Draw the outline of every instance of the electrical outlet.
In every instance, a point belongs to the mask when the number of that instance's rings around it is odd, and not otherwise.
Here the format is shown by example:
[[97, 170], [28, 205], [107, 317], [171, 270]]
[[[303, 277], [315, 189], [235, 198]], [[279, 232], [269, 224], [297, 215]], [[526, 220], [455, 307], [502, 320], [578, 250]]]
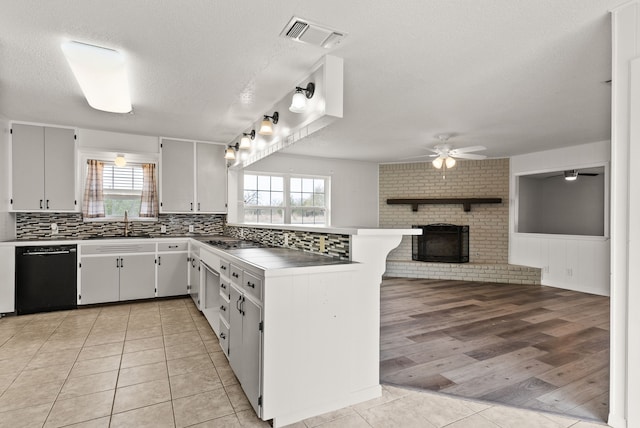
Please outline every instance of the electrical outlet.
[[56, 223], [52, 223], [50, 226], [51, 230], [51, 235], [57, 235], [59, 232], [58, 225]]
[[193, 225], [189, 225], [188, 230], [191, 233], [195, 232], [194, 231], [194, 227]]
[[324, 236], [320, 236], [319, 241], [319, 251], [321, 252], [325, 252], [325, 238]]
[[161, 225], [161, 233], [166, 233], [167, 231], [166, 225]]

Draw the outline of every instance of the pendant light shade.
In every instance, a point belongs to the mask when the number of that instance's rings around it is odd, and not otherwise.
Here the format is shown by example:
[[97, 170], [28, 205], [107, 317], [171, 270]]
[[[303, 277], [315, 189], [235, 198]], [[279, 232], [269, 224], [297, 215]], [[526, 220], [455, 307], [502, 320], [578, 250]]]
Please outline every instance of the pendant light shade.
[[253, 130], [249, 133], [243, 133], [243, 136], [240, 141], [239, 148], [239, 149], [244, 150], [250, 150], [252, 145], [251, 143], [255, 138], [255, 130]]
[[440, 156], [432, 161], [432, 165], [437, 169], [443, 168], [442, 167], [444, 161]]
[[306, 110], [307, 100], [313, 97], [315, 90], [315, 85], [313, 82], [309, 82], [306, 88], [296, 87], [295, 92], [292, 98], [292, 102], [289, 110], [294, 113], [302, 113]]
[[224, 158], [227, 160], [234, 160], [236, 159], [234, 147], [228, 147], [226, 150]]
[[260, 129], [258, 133], [261, 135], [273, 135], [273, 125], [278, 124], [279, 115], [277, 111], [272, 114], [272, 116], [264, 115], [263, 119], [261, 123]]
[[127, 162], [123, 154], [117, 154], [116, 158], [114, 160], [114, 164], [118, 167], [122, 167], [126, 166]]

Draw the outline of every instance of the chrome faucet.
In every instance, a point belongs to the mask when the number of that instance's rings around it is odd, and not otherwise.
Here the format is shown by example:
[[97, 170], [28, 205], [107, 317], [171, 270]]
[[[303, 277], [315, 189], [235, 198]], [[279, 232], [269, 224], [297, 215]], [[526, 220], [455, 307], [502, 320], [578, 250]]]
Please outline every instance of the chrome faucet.
[[129, 228], [128, 213], [126, 209], [124, 212], [124, 237], [127, 237], [129, 234], [130, 233]]

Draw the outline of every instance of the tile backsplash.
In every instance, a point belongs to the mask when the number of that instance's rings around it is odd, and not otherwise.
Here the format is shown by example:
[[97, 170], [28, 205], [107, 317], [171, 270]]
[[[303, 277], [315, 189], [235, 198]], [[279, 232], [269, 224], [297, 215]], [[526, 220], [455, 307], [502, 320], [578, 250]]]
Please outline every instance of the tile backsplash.
[[[16, 213], [16, 239], [20, 240], [57, 239], [81, 239], [93, 236], [114, 237], [122, 236], [124, 231], [124, 222], [105, 222], [99, 221], [83, 222], [82, 213]], [[160, 214], [157, 221], [130, 221], [130, 231], [132, 235], [147, 235], [154, 237], [184, 236], [188, 234], [190, 224], [194, 227], [194, 234], [204, 235], [223, 234], [227, 215], [221, 214]], [[52, 235], [51, 226], [54, 222], [58, 227], [58, 235]], [[161, 226], [166, 226], [166, 233], [161, 233]]]
[[[268, 245], [295, 249], [337, 257], [344, 260], [349, 260], [350, 236], [346, 235], [332, 234], [313, 232], [273, 229], [258, 227], [250, 227], [228, 226], [225, 229], [225, 234], [231, 236], [258, 242]], [[324, 250], [321, 252], [321, 237], [324, 237]]]

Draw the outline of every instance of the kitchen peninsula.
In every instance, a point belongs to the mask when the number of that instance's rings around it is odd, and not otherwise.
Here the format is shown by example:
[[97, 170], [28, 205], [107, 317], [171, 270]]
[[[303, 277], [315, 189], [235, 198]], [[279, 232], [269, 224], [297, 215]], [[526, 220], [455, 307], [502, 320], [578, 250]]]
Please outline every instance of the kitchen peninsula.
[[[382, 394], [379, 382], [379, 298], [381, 277], [384, 272], [386, 255], [400, 243], [402, 235], [418, 233], [414, 230], [396, 230], [353, 228], [325, 228], [286, 226], [287, 230], [303, 231], [314, 234], [336, 234], [348, 237], [348, 258], [331, 257], [287, 248], [262, 245], [255, 248], [223, 249], [209, 244], [206, 237], [127, 238], [123, 239], [83, 240], [72, 239], [0, 242], [0, 251], [9, 257], [2, 257], [2, 284], [13, 283], [14, 246], [77, 244], [79, 261], [111, 257], [129, 247], [142, 247], [153, 262], [156, 281], [153, 297], [161, 295], [161, 271], [169, 262], [168, 254], [180, 255], [184, 262], [177, 268], [185, 270], [184, 290], [192, 295], [216, 333], [234, 371], [257, 414], [264, 420], [273, 419], [274, 426], [283, 426], [306, 418], [373, 398]], [[85, 264], [79, 268], [78, 305], [84, 305], [89, 279]], [[207, 270], [219, 275], [219, 281], [208, 287]]]

